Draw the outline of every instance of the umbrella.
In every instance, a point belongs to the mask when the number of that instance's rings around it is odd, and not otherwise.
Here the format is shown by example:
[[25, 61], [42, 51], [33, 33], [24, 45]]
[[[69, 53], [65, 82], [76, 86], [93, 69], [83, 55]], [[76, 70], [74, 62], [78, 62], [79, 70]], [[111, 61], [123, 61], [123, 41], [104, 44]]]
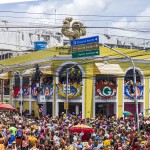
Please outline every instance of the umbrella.
[[123, 114], [123, 115], [128, 116], [133, 116], [133, 114], [132, 113], [128, 111], [124, 111]]
[[0, 102], [0, 110], [14, 110], [16, 109], [9, 104], [6, 104], [2, 102]]
[[90, 133], [94, 132], [94, 129], [93, 128], [88, 126], [84, 124], [78, 124], [80, 125], [76, 125], [69, 128], [70, 133], [71, 132], [73, 132], [82, 133], [80, 132], [86, 133]]

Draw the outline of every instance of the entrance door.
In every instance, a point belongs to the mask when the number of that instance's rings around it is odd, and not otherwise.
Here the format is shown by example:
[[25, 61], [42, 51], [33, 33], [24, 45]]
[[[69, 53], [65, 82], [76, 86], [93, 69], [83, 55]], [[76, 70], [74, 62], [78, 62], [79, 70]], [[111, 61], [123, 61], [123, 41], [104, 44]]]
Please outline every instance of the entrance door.
[[49, 114], [51, 117], [53, 113], [52, 114], [53, 109], [52, 111], [53, 106], [52, 108], [53, 103], [51, 102], [47, 102], [47, 106], [46, 104], [47, 108], [47, 113], [46, 111], [47, 116]]
[[[79, 107], [79, 112], [82, 111], [82, 103], [78, 103], [70, 102], [68, 104], [69, 110], [68, 108], [68, 113], [72, 113], [70, 114], [75, 113], [76, 113], [76, 105], [80, 106]], [[64, 102], [59, 102], [59, 112], [57, 113], [61, 114], [63, 111], [65, 114], [66, 110], [64, 110]]]
[[96, 114], [108, 115], [107, 114], [107, 104], [101, 103], [96, 103]]
[[115, 114], [117, 112], [113, 112], [116, 111], [114, 109], [115, 105], [114, 107], [115, 104], [110, 102], [111, 103], [96, 103], [96, 114], [108, 115], [106, 116], [110, 115], [111, 116]]

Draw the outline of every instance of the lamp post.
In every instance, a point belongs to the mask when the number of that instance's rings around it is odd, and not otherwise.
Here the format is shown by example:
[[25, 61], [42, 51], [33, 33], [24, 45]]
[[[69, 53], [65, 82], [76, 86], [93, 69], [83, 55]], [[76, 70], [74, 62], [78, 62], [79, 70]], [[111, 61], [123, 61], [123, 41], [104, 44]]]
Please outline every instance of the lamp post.
[[22, 88], [22, 82], [23, 84], [22, 76], [20, 76], [20, 113], [22, 117], [23, 105], [23, 98], [22, 93], [23, 95]]
[[105, 44], [103, 44], [104, 46], [112, 50], [121, 55], [126, 57], [132, 64], [133, 68], [133, 77], [134, 91], [134, 98], [136, 110], [136, 119], [138, 120], [136, 120], [138, 132], [139, 130], [139, 123], [138, 108], [137, 94], [136, 89], [136, 75], [135, 64], [132, 58], [129, 56], [111, 47]]

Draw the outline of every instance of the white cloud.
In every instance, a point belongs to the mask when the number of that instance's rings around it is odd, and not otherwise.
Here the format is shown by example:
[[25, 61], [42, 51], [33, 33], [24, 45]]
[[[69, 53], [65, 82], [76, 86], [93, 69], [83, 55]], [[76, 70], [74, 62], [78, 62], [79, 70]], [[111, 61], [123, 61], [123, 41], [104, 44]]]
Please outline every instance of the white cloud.
[[[118, 22], [113, 22], [111, 26], [114, 27], [118, 28], [131, 29], [137, 29], [137, 31], [143, 30], [147, 30], [145, 29], [149, 28], [150, 17], [146, 17], [146, 16], [150, 16], [150, 6], [147, 7], [147, 8], [138, 14], [135, 18], [134, 20], [134, 17], [131, 21], [131, 18], [124, 17], [118, 20]], [[132, 32], [122, 31], [118, 30], [120, 31], [115, 31], [116, 34], [124, 36], [130, 36], [137, 37], [150, 38], [149, 33], [150, 32], [145, 33], [147, 32]]]
[[[42, 13], [53, 13], [54, 15], [54, 11], [56, 8], [56, 13], [59, 14], [63, 14], [84, 15], [98, 14], [100, 15], [107, 7], [107, 5], [113, 0], [75, 0], [69, 1], [65, 0], [61, 2], [62, 1], [57, 1], [49, 0], [46, 2], [42, 2], [37, 5], [30, 6], [27, 12]], [[64, 16], [58, 16], [57, 14], [57, 19], [64, 18]], [[73, 17], [77, 19], [80, 17], [75, 17], [75, 16]], [[81, 17], [80, 18], [81, 20]]]
[[36, 0], [0, 0], [0, 4], [15, 3], [24, 2], [34, 1], [38, 1]]

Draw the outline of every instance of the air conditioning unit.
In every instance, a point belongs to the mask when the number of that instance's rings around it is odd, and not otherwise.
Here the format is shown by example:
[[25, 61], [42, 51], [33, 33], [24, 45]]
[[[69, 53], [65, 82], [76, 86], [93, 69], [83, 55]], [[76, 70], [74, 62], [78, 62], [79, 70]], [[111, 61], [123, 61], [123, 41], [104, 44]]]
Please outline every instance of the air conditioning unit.
[[40, 95], [38, 98], [38, 102], [41, 103], [46, 103], [45, 95]]

